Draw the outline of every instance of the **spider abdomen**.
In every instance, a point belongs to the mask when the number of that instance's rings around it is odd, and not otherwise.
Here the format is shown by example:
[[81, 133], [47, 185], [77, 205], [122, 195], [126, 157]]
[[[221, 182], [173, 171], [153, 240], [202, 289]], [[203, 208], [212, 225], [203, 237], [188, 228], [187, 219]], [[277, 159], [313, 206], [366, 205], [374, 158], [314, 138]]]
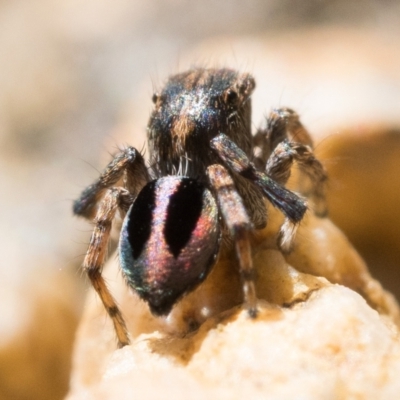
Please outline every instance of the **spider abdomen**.
[[218, 210], [215, 199], [207, 188], [197, 180], [179, 176], [168, 176], [150, 182], [143, 188], [128, 212], [121, 232], [120, 249], [121, 266], [128, 282], [143, 300], [147, 301], [153, 314], [160, 315], [168, 314], [175, 302], [186, 293], [191, 291], [204, 280], [214, 263], [218, 253], [220, 236], [218, 218]]

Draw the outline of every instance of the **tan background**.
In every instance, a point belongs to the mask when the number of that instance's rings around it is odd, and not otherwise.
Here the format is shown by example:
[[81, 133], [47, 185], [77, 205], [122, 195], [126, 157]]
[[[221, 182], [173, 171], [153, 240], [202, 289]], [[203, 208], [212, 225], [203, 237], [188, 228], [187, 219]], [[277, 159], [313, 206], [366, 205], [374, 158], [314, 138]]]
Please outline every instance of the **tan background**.
[[[334, 216], [347, 231], [385, 285], [398, 294], [400, 278], [398, 241], [399, 225], [397, 165], [398, 132], [389, 135], [393, 142], [381, 138], [382, 127], [400, 126], [400, 4], [395, 1], [274, 1], [256, 0], [244, 1], [122, 0], [111, 2], [103, 0], [21, 1], [0, 1], [0, 224], [1, 228], [0, 299], [0, 398], [60, 398], [66, 390], [73, 330], [81, 310], [85, 289], [79, 268], [88, 240], [91, 225], [72, 218], [71, 201], [94, 178], [116, 148], [127, 142], [142, 149], [153, 86], [160, 85], [167, 75], [192, 65], [227, 65], [254, 73], [258, 84], [254, 97], [254, 125], [258, 124], [272, 106], [287, 105], [298, 110], [306, 124], [315, 135], [322, 156], [333, 173], [331, 188], [336, 197], [332, 201]], [[357, 134], [361, 138], [371, 126], [376, 127], [366, 160], [360, 171], [370, 166], [368, 177], [384, 185], [377, 187], [355, 175], [350, 177], [361, 194], [348, 200], [348, 168], [339, 169], [356, 154], [364, 140], [356, 141], [354, 153], [342, 154], [345, 142], [334, 143], [336, 136]], [[378, 153], [377, 160], [394, 160], [384, 165], [369, 161]]]

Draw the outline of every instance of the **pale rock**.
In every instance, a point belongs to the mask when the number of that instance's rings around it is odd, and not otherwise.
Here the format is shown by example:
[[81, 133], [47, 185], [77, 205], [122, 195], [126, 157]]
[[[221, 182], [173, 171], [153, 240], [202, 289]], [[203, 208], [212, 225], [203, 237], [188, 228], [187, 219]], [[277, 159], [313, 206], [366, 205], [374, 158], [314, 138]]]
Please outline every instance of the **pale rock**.
[[93, 366], [103, 360], [101, 373], [91, 385], [75, 385], [69, 399], [128, 399], [132, 398], [153, 399], [159, 398], [190, 399], [210, 398], [233, 399], [247, 398], [278, 399], [298, 398], [305, 399], [397, 399], [400, 388], [400, 382], [397, 378], [400, 371], [400, 346], [397, 331], [386, 325], [375, 311], [371, 309], [359, 295], [343, 286], [328, 285], [315, 292], [307, 301], [285, 308], [260, 305], [260, 317], [255, 321], [250, 321], [245, 311], [234, 310], [223, 317], [212, 318], [195, 333], [184, 337], [164, 335], [157, 332], [139, 335], [131, 345], [119, 350], [97, 357], [94, 353], [91, 362]]
[[[271, 209], [269, 227], [253, 236], [253, 259], [257, 274], [256, 284], [260, 314], [255, 320], [250, 319], [245, 311], [241, 310], [242, 296], [239, 276], [232, 251], [225, 249], [216, 265], [204, 283], [178, 303], [167, 318], [153, 318], [147, 307], [124, 283], [115, 258], [106, 267], [105, 276], [124, 313], [133, 344], [118, 351], [112, 325], [99, 300], [91, 294], [77, 335], [69, 400], [86, 399], [141, 398], [145, 399], [166, 398], [182, 399], [211, 397], [224, 399], [257, 398], [285, 399], [290, 398], [314, 399], [327, 398], [395, 399], [400, 389], [400, 383], [395, 376], [400, 373], [399, 310], [395, 300], [371, 278], [364, 263], [341, 232], [327, 219], [319, 219], [309, 214], [299, 228], [293, 253], [285, 257], [276, 248], [276, 228], [281, 222], [280, 214]], [[356, 292], [343, 286], [345, 284], [361, 293], [369, 304]], [[191, 331], [196, 324], [200, 325], [199, 330]], [[332, 284], [325, 278], [343, 284]]]

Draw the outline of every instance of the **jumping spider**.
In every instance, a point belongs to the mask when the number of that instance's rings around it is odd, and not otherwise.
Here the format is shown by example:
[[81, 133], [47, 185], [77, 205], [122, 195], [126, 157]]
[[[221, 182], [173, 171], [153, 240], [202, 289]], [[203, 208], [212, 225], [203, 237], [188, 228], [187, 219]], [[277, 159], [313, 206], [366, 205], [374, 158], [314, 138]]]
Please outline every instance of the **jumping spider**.
[[[284, 187], [289, 177], [293, 160], [311, 178], [312, 190], [308, 193], [314, 205], [314, 211], [322, 217], [326, 212], [324, 193], [325, 171], [313, 154], [311, 138], [291, 109], [275, 109], [267, 119], [265, 127], [251, 135], [251, 94], [256, 84], [251, 75], [228, 69], [203, 69], [199, 68], [171, 76], [162, 91], [153, 95], [154, 108], [148, 124], [148, 143], [151, 167], [147, 167], [141, 154], [134, 147], [128, 147], [116, 155], [97, 180], [83, 191], [72, 207], [75, 214], [90, 219], [94, 218], [95, 225], [83, 266], [114, 324], [120, 347], [129, 344], [129, 339], [124, 319], [105, 283], [101, 273], [105, 260], [112, 222], [118, 209], [125, 218], [120, 236], [119, 257], [122, 271], [127, 282], [148, 305], [154, 315], [167, 315], [180, 298], [194, 289], [206, 278], [216, 260], [222, 240], [235, 246], [243, 284], [244, 302], [250, 316], [256, 318], [257, 312], [251, 250], [249, 238], [253, 230], [266, 227], [267, 213], [264, 197], [284, 214], [285, 220], [278, 239], [282, 251], [289, 251], [296, 227], [308, 209], [305, 200]], [[123, 186], [115, 186], [121, 181]]]

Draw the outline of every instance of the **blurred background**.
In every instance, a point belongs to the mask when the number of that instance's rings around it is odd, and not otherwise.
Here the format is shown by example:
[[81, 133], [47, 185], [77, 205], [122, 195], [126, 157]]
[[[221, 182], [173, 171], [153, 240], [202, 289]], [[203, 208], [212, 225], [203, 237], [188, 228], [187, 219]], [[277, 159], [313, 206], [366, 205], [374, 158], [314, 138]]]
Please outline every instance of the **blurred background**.
[[400, 2], [387, 0], [304, 0], [300, 2], [285, 0], [202, 0], [116, 0], [112, 2], [104, 0], [2, 0], [0, 4], [0, 226], [0, 399], [59, 399], [66, 395], [74, 333], [83, 305], [87, 282], [79, 268], [86, 250], [91, 228], [90, 224], [72, 217], [72, 200], [91, 182], [110, 159], [110, 154], [126, 143], [143, 149], [152, 93], [171, 74], [193, 66], [227, 66], [253, 73], [258, 85], [253, 98], [253, 120], [255, 128], [272, 107], [289, 106], [296, 109], [315, 138], [316, 149], [330, 173], [330, 203], [332, 219], [340, 226], [365, 258], [375, 277], [400, 298], [399, 198], [400, 136]]

